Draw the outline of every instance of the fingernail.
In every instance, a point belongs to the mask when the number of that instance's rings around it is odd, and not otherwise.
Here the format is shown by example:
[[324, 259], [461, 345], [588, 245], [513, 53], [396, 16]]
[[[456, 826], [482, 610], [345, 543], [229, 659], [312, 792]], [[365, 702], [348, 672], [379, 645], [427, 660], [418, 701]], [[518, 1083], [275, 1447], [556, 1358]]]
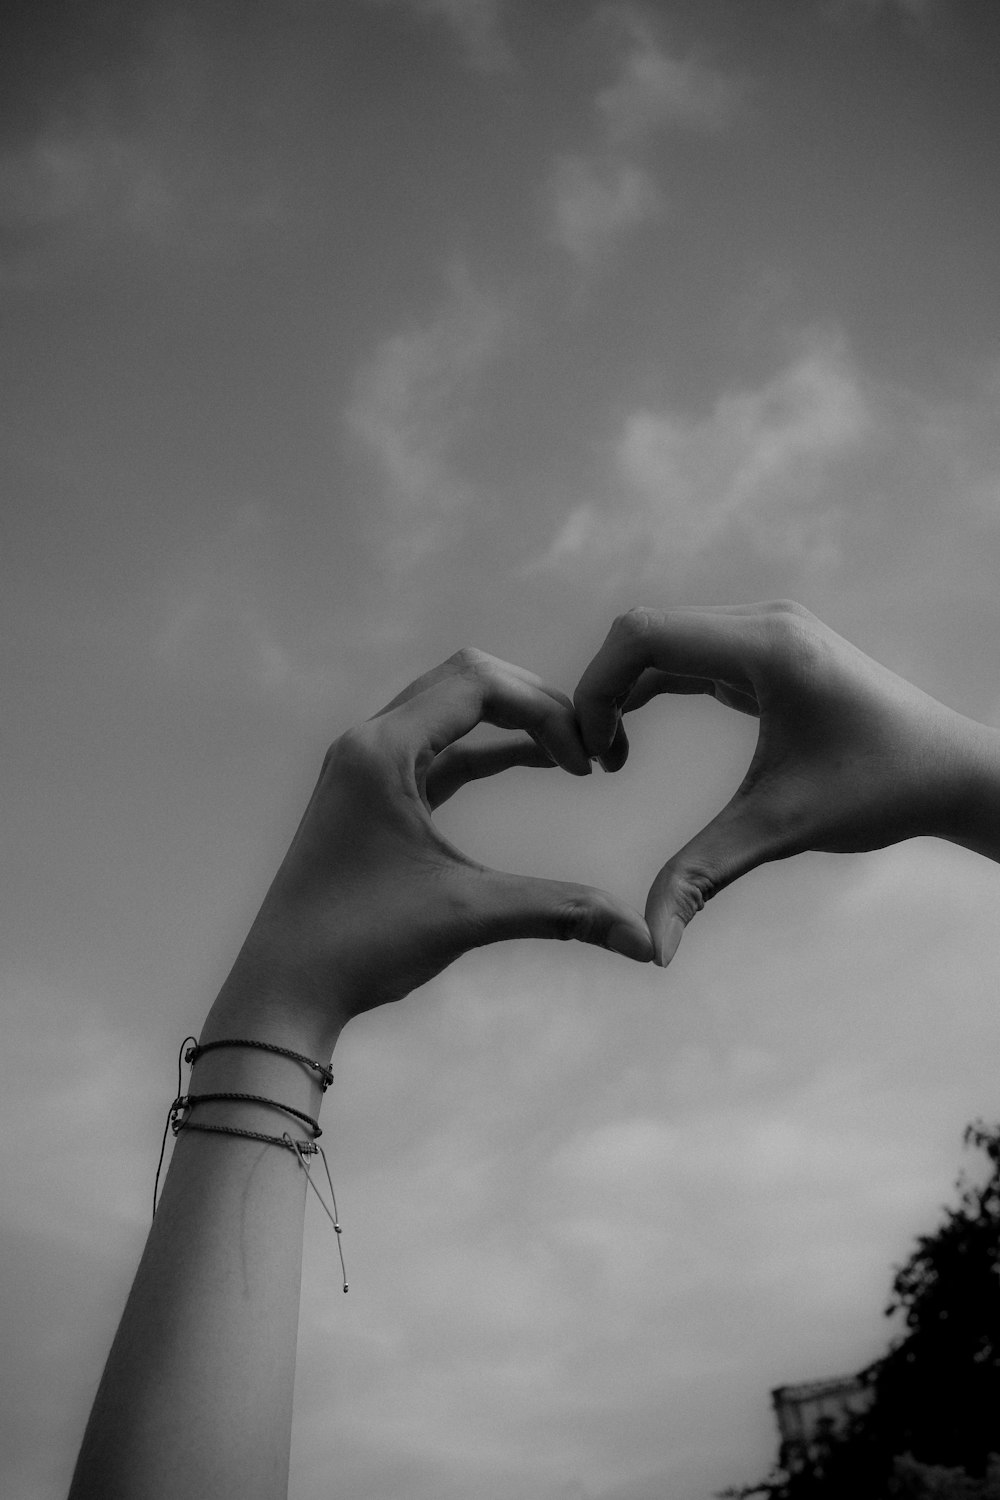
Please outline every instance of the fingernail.
[[611, 929], [605, 941], [606, 948], [624, 956], [640, 962], [649, 962], [653, 956], [652, 944], [649, 937], [624, 923], [617, 923]]
[[661, 968], [665, 968], [669, 965], [677, 950], [685, 929], [685, 922], [677, 915], [673, 915], [669, 920], [660, 939], [656, 945], [656, 961]]

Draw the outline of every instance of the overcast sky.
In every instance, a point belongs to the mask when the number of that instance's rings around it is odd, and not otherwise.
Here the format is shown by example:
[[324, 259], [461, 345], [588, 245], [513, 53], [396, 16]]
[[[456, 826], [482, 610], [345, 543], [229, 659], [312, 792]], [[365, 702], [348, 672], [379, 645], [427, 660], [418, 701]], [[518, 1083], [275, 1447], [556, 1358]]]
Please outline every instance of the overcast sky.
[[[1000, 724], [1000, 260], [997, 219], [1000, 7], [974, 0], [216, 0], [62, 4], [8, 6], [0, 107], [3, 812], [3, 1305], [0, 1489], [15, 1500], [58, 1500], [148, 1224], [153, 1172], [181, 1037], [198, 1028], [295, 825], [329, 739], [458, 647], [476, 645], [571, 689], [617, 612], [628, 606], [796, 597], [865, 649], [965, 713]], [[921, 841], [867, 857], [809, 856], [747, 876], [699, 917], [666, 974], [575, 945], [511, 944], [473, 954], [404, 1005], [363, 1017], [344, 1033], [324, 1114], [352, 1291], [344, 1298], [327, 1220], [308, 1215], [292, 1500], [696, 1500], [765, 1471], [775, 1451], [769, 1387], [853, 1370], [882, 1349], [890, 1273], [950, 1196], [968, 1120], [997, 1117], [997, 869], [958, 849]], [[752, 753], [754, 724], [705, 700], [654, 702], [629, 726], [634, 751], [622, 775], [578, 780], [522, 770], [463, 793], [439, 817], [450, 836], [487, 863], [612, 887], [640, 908], [656, 868], [728, 798]]]

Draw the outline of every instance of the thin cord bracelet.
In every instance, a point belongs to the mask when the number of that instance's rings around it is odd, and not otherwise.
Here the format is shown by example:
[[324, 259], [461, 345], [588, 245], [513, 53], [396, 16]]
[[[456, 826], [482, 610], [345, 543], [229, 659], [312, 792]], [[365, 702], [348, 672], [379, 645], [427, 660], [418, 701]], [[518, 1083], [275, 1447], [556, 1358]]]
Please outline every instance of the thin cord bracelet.
[[247, 1102], [261, 1104], [281, 1111], [299, 1121], [310, 1129], [314, 1140], [318, 1139], [323, 1133], [318, 1121], [296, 1108], [260, 1095], [237, 1092], [218, 1092], [196, 1095], [178, 1096], [171, 1108], [172, 1126], [175, 1136], [181, 1127], [176, 1122], [176, 1114], [183, 1110], [190, 1111], [195, 1105], [205, 1102]]
[[[250, 1046], [284, 1055], [313, 1069], [321, 1075], [321, 1088], [325, 1091], [333, 1079], [332, 1071], [304, 1056], [271, 1044], [247, 1040], [211, 1042], [200, 1049], [193, 1035], [184, 1039], [179, 1050], [177, 1094], [168, 1112], [154, 1183], [153, 1214], [155, 1219], [159, 1183], [168, 1132], [172, 1129], [175, 1137], [185, 1130], [250, 1139], [291, 1151], [336, 1232], [344, 1294], [349, 1291], [342, 1245], [342, 1232], [330, 1170], [325, 1153], [316, 1141], [322, 1132], [318, 1122], [304, 1112], [263, 1096], [240, 1093], [216, 1093], [201, 1095], [182, 1095], [182, 1059], [193, 1064], [202, 1051], [225, 1046]], [[286, 1132], [280, 1137], [242, 1127], [205, 1124], [190, 1120], [191, 1110], [198, 1102], [257, 1102], [279, 1110], [299, 1120], [312, 1131], [312, 1139], [307, 1141], [296, 1140]], [[312, 1178], [306, 1158], [317, 1154], [322, 1157], [333, 1206], [332, 1215]], [[194, 1044], [185, 1052], [188, 1042]]]
[[251, 1139], [292, 1151], [296, 1155], [314, 1155], [321, 1149], [313, 1141], [295, 1142], [286, 1133], [281, 1138], [245, 1128], [204, 1124], [187, 1121], [178, 1123], [174, 1133], [179, 1134], [183, 1131], [222, 1134]]
[[288, 1058], [301, 1064], [318, 1075], [322, 1091], [326, 1091], [333, 1083], [334, 1077], [332, 1069], [305, 1055], [284, 1047], [254, 1039], [221, 1039], [198, 1045], [194, 1038], [185, 1038], [195, 1043], [184, 1055], [184, 1060], [191, 1066], [206, 1052], [221, 1048], [251, 1048], [269, 1052]]
[[[202, 1124], [185, 1120], [176, 1125], [175, 1134], [189, 1130], [247, 1138], [286, 1149], [294, 1154], [322, 1208], [332, 1225], [337, 1236], [337, 1243], [342, 1272], [343, 1290], [345, 1294], [349, 1291], [341, 1237], [342, 1233], [333, 1185], [328, 1163], [322, 1148], [314, 1141], [296, 1141], [285, 1132], [281, 1138], [244, 1128]], [[306, 1158], [317, 1154], [322, 1158], [333, 1206], [332, 1215], [312, 1177]]]

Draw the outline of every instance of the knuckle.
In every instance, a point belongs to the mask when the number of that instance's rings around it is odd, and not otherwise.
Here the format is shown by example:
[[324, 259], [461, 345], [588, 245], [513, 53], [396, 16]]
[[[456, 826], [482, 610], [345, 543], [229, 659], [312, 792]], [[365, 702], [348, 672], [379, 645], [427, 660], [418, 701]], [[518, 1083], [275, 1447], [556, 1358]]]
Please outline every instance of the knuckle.
[[766, 614], [799, 618], [806, 617], [811, 618], [811, 613], [807, 608], [796, 601], [789, 598], [781, 598], [765, 602], [758, 607]]
[[323, 761], [323, 776], [341, 779], [356, 779], [370, 774], [373, 768], [380, 763], [382, 758], [378, 748], [378, 730], [372, 727], [379, 721], [371, 721], [348, 729], [329, 746]]
[[816, 647], [815, 617], [804, 607], [790, 600], [780, 600], [763, 607], [762, 633], [765, 646], [777, 660], [790, 668], [806, 668]]
[[481, 677], [487, 674], [492, 659], [488, 654], [474, 647], [462, 647], [448, 658], [449, 665], [453, 667], [456, 672], [475, 677]]
[[659, 613], [645, 606], [634, 606], [617, 616], [612, 627], [614, 633], [630, 640], [642, 640], [648, 635]]
[[562, 941], [576, 939], [587, 941], [594, 939], [601, 924], [599, 913], [595, 910], [592, 902], [582, 895], [569, 897], [562, 902], [556, 916], [554, 937]]
[[791, 600], [777, 600], [764, 605], [762, 609], [764, 631], [770, 640], [778, 644], [785, 642], [794, 642], [808, 638], [810, 625], [815, 617], [804, 607]]

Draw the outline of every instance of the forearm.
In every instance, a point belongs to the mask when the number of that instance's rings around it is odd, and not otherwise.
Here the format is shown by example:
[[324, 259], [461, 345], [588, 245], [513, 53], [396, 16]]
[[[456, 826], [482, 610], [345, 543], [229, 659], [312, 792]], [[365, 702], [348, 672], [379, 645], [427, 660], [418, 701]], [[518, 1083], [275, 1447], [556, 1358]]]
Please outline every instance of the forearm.
[[[653, 950], [644, 919], [612, 895], [573, 883], [527, 879], [487, 869], [455, 851], [435, 830], [429, 810], [467, 781], [515, 765], [560, 764], [580, 776], [590, 769], [569, 700], [529, 674], [476, 652], [465, 652], [426, 675], [375, 717], [331, 745], [309, 804], [232, 972], [205, 1023], [200, 1042], [242, 1038], [270, 1043], [326, 1065], [345, 1020], [370, 1008], [401, 999], [469, 949], [500, 938], [573, 936], [648, 961]], [[199, 1103], [177, 1141], [159, 1207], [89, 1421], [70, 1500], [278, 1500], [286, 1494], [306, 1177], [297, 1155], [278, 1144], [192, 1131], [190, 1124], [219, 1124], [308, 1139], [301, 1123], [254, 1103]], [[187, 1092], [263, 1095], [316, 1119], [321, 1095], [316, 1073], [289, 1058], [249, 1049], [218, 1049], [198, 1056]], [[484, 719], [517, 732], [505, 748], [458, 745]]]
[[[210, 1494], [218, 1500], [275, 1500], [286, 1495], [301, 1265], [306, 1177], [293, 1153], [256, 1140], [184, 1130], [177, 1140], [154, 1222], [94, 1405], [71, 1490], [73, 1500], [180, 1500]], [[251, 1049], [218, 1049], [201, 1056], [191, 1074], [190, 1093], [249, 1093], [280, 1101], [317, 1118], [321, 1087], [310, 1071], [290, 1059]], [[228, 982], [206, 1021], [200, 1041], [239, 1037], [270, 1041], [326, 1063], [332, 1047], [308, 1022], [297, 1022], [291, 1005], [236, 1004], [235, 978]], [[198, 1105], [190, 1119], [306, 1139], [309, 1132], [287, 1116], [259, 1105], [227, 1102]]]

